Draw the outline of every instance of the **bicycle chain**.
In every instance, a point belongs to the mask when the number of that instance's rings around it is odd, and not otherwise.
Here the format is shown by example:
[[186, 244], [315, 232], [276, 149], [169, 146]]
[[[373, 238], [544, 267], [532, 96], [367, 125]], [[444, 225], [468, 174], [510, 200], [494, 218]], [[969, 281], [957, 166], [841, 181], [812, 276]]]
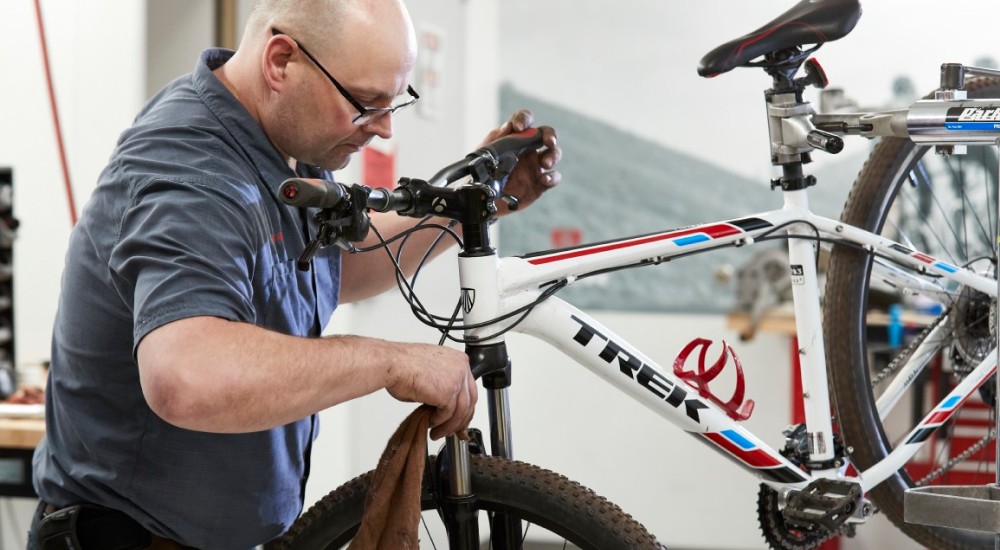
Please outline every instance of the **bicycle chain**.
[[908, 360], [931, 331], [936, 328], [951, 310], [949, 309], [936, 318], [933, 323], [925, 328], [918, 337], [913, 339], [907, 347], [898, 355], [872, 379], [871, 384], [873, 388], [883, 381], [888, 376], [898, 371], [901, 366]]
[[933, 471], [923, 478], [914, 482], [915, 486], [922, 486], [947, 472], [956, 465], [984, 447], [988, 443], [996, 438], [996, 429], [991, 429], [989, 433], [977, 442], [964, 451]]

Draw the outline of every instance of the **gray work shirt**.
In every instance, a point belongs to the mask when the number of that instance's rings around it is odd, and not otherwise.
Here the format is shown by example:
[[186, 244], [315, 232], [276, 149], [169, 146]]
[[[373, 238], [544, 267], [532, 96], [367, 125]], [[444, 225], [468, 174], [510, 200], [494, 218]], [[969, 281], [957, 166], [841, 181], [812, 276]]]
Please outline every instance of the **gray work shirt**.
[[202, 54], [194, 72], [171, 83], [145, 106], [130, 129], [124, 132], [70, 240], [54, 332], [46, 408], [47, 434], [34, 456], [34, 484], [42, 500], [58, 506], [87, 501], [126, 512], [155, 534], [204, 549], [245, 549], [279, 535], [301, 511], [311, 443], [316, 431], [315, 416], [266, 431], [241, 434], [211, 434], [180, 429], [155, 416], [143, 398], [134, 353], [140, 339], [159, 326], [184, 318], [205, 315], [249, 323], [296, 336], [318, 336], [338, 302], [340, 258], [335, 246], [320, 251], [307, 272], [296, 269], [296, 258], [306, 245], [306, 232], [317, 233], [311, 213], [279, 203], [277, 187], [294, 174], [252, 117], [211, 72], [229, 59], [233, 52], [210, 49]]

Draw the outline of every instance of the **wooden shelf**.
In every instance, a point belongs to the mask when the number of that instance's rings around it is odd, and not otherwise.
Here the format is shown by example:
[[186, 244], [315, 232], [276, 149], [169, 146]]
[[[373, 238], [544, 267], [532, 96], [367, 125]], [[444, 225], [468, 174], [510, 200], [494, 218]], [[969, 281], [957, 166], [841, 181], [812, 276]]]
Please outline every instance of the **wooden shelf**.
[[[785, 334], [791, 336], [795, 336], [796, 332], [794, 313], [790, 305], [772, 308], [767, 310], [762, 314], [756, 327], [756, 331]], [[927, 326], [936, 319], [935, 315], [925, 314], [912, 311], [903, 311], [899, 319], [903, 325], [909, 327], [917, 326], [922, 327]], [[750, 314], [745, 312], [732, 312], [727, 315], [727, 328], [746, 335], [750, 329]], [[871, 311], [868, 316], [868, 323], [872, 326], [887, 326], [889, 322], [889, 313], [878, 311]]]
[[40, 418], [0, 418], [0, 448], [33, 449], [38, 445], [45, 433], [45, 420]]

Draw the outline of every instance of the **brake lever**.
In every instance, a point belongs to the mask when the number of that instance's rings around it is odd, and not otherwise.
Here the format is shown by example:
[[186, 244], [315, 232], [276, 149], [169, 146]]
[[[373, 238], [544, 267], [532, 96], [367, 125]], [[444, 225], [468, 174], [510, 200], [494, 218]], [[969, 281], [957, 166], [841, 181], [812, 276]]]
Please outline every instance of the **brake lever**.
[[[318, 235], [307, 243], [306, 247], [297, 259], [297, 269], [301, 271], [308, 271], [313, 258], [320, 248], [328, 245], [326, 243], [329, 239], [329, 234], [331, 229], [324, 221], [320, 221]], [[318, 219], [326, 210], [317, 214]]]
[[356, 251], [353, 242], [361, 242], [367, 238], [370, 228], [370, 218], [367, 208], [367, 199], [372, 189], [365, 186], [354, 184], [349, 188], [347, 201], [341, 201], [337, 207], [324, 209], [317, 213], [315, 218], [319, 229], [316, 237], [309, 241], [297, 261], [297, 268], [302, 271], [307, 271], [312, 259], [320, 249], [328, 246], [335, 245], [344, 250], [352, 253]]
[[518, 161], [518, 157], [512, 153], [507, 153], [502, 156], [497, 164], [492, 177], [495, 194], [500, 200], [504, 202], [511, 211], [517, 210], [519, 202], [517, 197], [503, 192], [509, 178]]

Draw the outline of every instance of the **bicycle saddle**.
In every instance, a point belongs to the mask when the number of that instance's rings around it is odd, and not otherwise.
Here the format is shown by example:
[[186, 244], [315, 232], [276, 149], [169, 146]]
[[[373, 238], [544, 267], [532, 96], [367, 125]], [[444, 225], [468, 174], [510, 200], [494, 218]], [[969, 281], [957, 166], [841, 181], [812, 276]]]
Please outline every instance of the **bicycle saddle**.
[[803, 0], [767, 24], [753, 32], [719, 46], [703, 57], [699, 63], [698, 75], [710, 78], [744, 65], [758, 57], [772, 52], [809, 44], [820, 44], [842, 38], [852, 30], [860, 17], [861, 11], [859, 0]]

